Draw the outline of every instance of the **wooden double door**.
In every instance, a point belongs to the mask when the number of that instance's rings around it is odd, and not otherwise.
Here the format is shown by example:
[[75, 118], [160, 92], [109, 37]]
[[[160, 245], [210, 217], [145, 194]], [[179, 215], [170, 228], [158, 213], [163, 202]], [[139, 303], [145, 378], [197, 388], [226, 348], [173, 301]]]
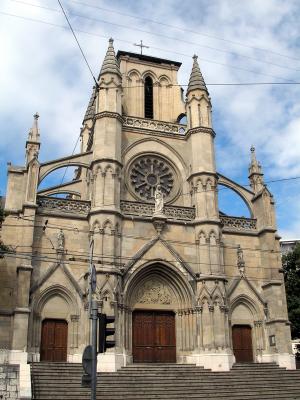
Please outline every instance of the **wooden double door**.
[[252, 330], [250, 326], [246, 325], [234, 325], [232, 328], [232, 335], [233, 351], [237, 362], [253, 362], [253, 358], [252, 335]]
[[51, 361], [55, 362], [60, 361], [67, 361], [67, 347], [68, 329], [68, 325], [65, 320], [47, 319], [42, 322], [41, 348], [41, 352], [40, 361]]
[[133, 314], [133, 335], [133, 362], [156, 363], [161, 363], [176, 362], [176, 347], [175, 324], [175, 315], [173, 312], [163, 311], [135, 311]]

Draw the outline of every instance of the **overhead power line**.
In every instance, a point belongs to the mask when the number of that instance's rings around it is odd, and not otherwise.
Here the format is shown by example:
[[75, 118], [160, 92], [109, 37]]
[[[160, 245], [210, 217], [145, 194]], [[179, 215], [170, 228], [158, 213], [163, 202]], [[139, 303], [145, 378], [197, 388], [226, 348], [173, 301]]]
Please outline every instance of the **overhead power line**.
[[[230, 50], [222, 49], [186, 40], [180, 38], [167, 36], [161, 33], [153, 31], [147, 31], [139, 28], [112, 22], [105, 20], [76, 13], [72, 11], [69, 11], [69, 14], [80, 18], [85, 19], [96, 22], [99, 22], [103, 24], [109, 24], [123, 28], [148, 34], [166, 38], [166, 39], [171, 40], [182, 42], [186, 44], [190, 44], [194, 46], [200, 47], [219, 52], [248, 59], [259, 63], [273, 66], [294, 71], [300, 72], [300, 69], [294, 68], [290, 66], [282, 65], [272, 62], [266, 61], [250, 56], [231, 51]], [[18, 0], [11, 0], [11, 1], [23, 4], [29, 6], [47, 10], [50, 11], [59, 12], [59, 10], [39, 5], [37, 5]]]
[[[278, 76], [256, 71], [226, 63], [223, 63], [208, 59], [204, 58], [201, 58], [201, 62], [205, 62], [222, 66], [259, 75], [265, 76], [276, 79], [279, 79], [291, 84], [297, 83], [298, 82]], [[56, 28], [65, 29], [69, 29], [68, 27], [61, 25], [37, 19], [22, 16], [10, 13], [0, 11], [0, 15], [3, 15], [28, 21], [48, 25]], [[157, 47], [151, 46], [151, 48], [157, 50], [165, 52], [179, 55], [185, 57], [191, 58], [192, 56], [191, 54], [187, 54], [164, 48]], [[103, 35], [78, 29], [75, 29], [74, 32], [86, 34], [92, 36], [99, 37], [108, 40], [110, 37]], [[118, 41], [131, 44], [131, 46], [133, 42], [119, 38], [114, 38]]]
[[62, 4], [60, 0], [57, 0], [65, 18], [71, 31], [76, 42], [78, 46], [82, 56], [88, 68], [95, 83], [96, 87], [98, 87], [98, 84], [96, 79], [89, 64], [87, 59], [79, 42], [76, 35], [68, 18]]
[[[124, 16], [126, 16], [137, 19], [141, 21], [147, 21], [156, 24], [164, 26], [170, 28], [177, 29], [184, 32], [192, 33], [196, 35], [205, 37], [220, 41], [229, 43], [254, 50], [265, 52], [288, 59], [300, 61], [300, 59], [293, 57], [289, 55], [276, 52], [267, 48], [260, 47], [247, 44], [227, 39], [222, 37], [188, 29], [184, 27], [177, 26], [165, 23], [155, 20], [143, 17], [114, 10], [90, 4], [76, 0], [68, 0], [71, 2], [82, 5], [88, 7]], [[19, 0], [14, 0], [19, 2]]]

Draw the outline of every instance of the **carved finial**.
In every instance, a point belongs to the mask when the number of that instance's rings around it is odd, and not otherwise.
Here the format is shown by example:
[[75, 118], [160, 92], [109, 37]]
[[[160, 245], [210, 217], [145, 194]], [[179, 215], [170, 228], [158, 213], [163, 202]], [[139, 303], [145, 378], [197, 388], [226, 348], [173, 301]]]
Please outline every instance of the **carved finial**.
[[263, 176], [261, 165], [257, 160], [256, 158], [255, 147], [252, 145], [250, 149], [251, 153], [251, 162], [249, 166], [249, 177], [251, 186], [254, 192], [257, 193], [264, 187]]
[[34, 115], [34, 119], [37, 120], [39, 119], [39, 115], [37, 111]]
[[194, 61], [197, 61], [198, 57], [198, 55], [194, 54], [192, 58], [193, 58]]
[[245, 264], [244, 259], [243, 250], [242, 250], [240, 245], [238, 245], [237, 250], [237, 266], [241, 275], [244, 276], [245, 270]]

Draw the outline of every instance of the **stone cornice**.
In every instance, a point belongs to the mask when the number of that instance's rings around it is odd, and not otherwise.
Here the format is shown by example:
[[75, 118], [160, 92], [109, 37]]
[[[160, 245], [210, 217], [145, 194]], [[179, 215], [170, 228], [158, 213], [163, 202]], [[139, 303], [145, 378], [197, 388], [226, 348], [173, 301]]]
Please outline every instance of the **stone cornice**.
[[123, 129], [133, 130], [133, 131], [145, 134], [159, 136], [175, 138], [181, 140], [185, 140], [186, 134], [186, 126], [181, 124], [165, 121], [129, 116], [124, 116]]
[[120, 122], [123, 123], [124, 121], [123, 117], [118, 113], [114, 112], [107, 111], [103, 111], [98, 113], [94, 115], [95, 120], [103, 118], [112, 118], [116, 119]]
[[274, 280], [276, 281], [272, 281], [262, 285], [263, 290], [264, 289], [272, 286], [282, 286], [283, 282], [282, 282], [279, 280]]
[[270, 227], [267, 227], [263, 228], [258, 231], [258, 235], [261, 235], [265, 233], [276, 233], [277, 231], [277, 229]]
[[121, 169], [123, 166], [123, 164], [119, 161], [114, 159], [108, 158], [98, 158], [100, 159], [96, 159], [92, 160], [91, 164], [91, 168], [94, 164], [105, 162], [107, 162], [117, 164]]
[[187, 179], [189, 182], [192, 178], [196, 177], [201, 176], [211, 176], [216, 178], [217, 181], [219, 178], [217, 172], [200, 171], [198, 172], [194, 172], [189, 175]]
[[276, 323], [283, 323], [289, 325], [291, 324], [290, 321], [287, 320], [283, 318], [278, 318], [276, 319], [271, 319], [268, 321], [266, 321], [266, 325], [268, 325]]
[[194, 134], [199, 133], [206, 133], [210, 134], [214, 138], [216, 135], [213, 129], [212, 128], [204, 127], [195, 127], [197, 128], [192, 128], [188, 130], [185, 136], [187, 139], [190, 135]]
[[20, 265], [22, 266], [18, 266], [17, 269], [17, 273], [20, 273], [18, 272], [23, 271], [32, 272], [33, 268], [31, 265]]

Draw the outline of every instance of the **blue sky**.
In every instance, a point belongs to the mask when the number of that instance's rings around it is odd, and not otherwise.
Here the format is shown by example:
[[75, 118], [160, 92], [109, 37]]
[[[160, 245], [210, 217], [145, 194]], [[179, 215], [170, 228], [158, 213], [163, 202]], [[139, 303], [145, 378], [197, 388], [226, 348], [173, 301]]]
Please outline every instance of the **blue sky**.
[[[127, 1], [80, 0], [62, 0], [94, 73], [98, 74], [107, 46], [108, 37], [114, 37], [116, 50], [138, 51], [133, 45], [141, 40], [150, 47], [145, 54], [183, 62], [179, 75], [179, 84], [187, 85], [192, 63], [192, 54], [198, 54], [200, 66], [207, 83], [292, 82], [300, 82], [300, 68], [299, 29], [300, 5], [298, 1], [248, 0], [241, 1], [225, 0], [203, 1], [199, 0]], [[20, 165], [24, 164], [25, 142], [35, 111], [40, 113], [41, 146], [40, 160], [44, 161], [70, 154], [76, 141], [93, 83], [72, 36], [68, 30], [63, 28], [66, 24], [56, 0], [26, 0], [22, 1], [2, 0], [0, 7], [0, 45], [1, 53], [0, 76], [0, 121], [1, 131], [0, 154], [0, 185], [1, 195], [5, 195], [7, 161]], [[257, 158], [262, 162], [266, 182], [300, 176], [300, 85], [262, 85], [258, 86], [208, 86], [212, 100], [214, 128], [216, 132], [216, 154], [218, 171], [242, 184], [248, 184], [248, 168], [251, 144], [256, 147]], [[275, 198], [279, 232], [284, 239], [300, 237], [300, 178], [267, 184]], [[220, 191], [221, 204], [226, 208], [231, 200]], [[33, 21], [40, 20], [52, 25]]]

